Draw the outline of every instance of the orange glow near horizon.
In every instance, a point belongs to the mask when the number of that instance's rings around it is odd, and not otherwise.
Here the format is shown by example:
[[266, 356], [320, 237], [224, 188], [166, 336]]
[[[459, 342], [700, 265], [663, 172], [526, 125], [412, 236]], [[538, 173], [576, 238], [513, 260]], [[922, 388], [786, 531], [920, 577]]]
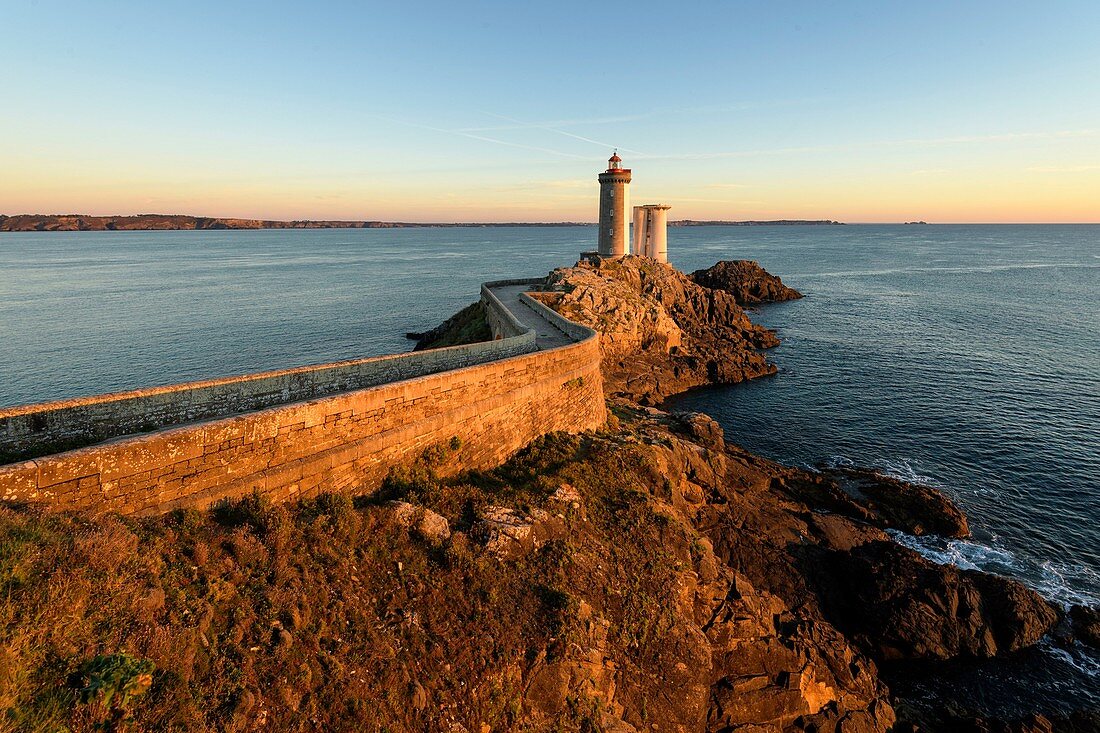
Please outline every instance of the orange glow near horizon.
[[[112, 185], [72, 180], [62, 182], [26, 177], [14, 188], [0, 182], [2, 214], [79, 214], [105, 216], [151, 213], [254, 219], [371, 220], [421, 222], [595, 222], [598, 187], [594, 179], [567, 187], [556, 181], [534, 182], [516, 188], [470, 185], [464, 189], [428, 191], [406, 185], [371, 185], [321, 188], [270, 184], [222, 185], [188, 182], [122, 182]], [[832, 185], [811, 181], [748, 185], [727, 191], [697, 184], [690, 187], [664, 186], [645, 178], [644, 170], [637, 175], [631, 194], [635, 202], [658, 200], [672, 204], [671, 219], [722, 220], [777, 219], [832, 219], [848, 222], [884, 223], [917, 220], [946, 223], [1100, 223], [1100, 170], [1061, 175], [1038, 174], [1004, 177], [929, 175], [917, 180], [839, 181]]]

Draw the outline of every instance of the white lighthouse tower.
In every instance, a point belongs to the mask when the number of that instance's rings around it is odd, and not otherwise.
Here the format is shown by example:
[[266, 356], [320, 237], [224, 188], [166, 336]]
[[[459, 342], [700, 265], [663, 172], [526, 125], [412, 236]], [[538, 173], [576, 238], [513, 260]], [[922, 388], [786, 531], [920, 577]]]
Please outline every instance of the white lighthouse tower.
[[600, 184], [598, 251], [599, 256], [605, 258], [621, 257], [628, 253], [627, 228], [629, 224], [628, 216], [631, 209], [629, 205], [629, 186], [631, 179], [631, 171], [621, 167], [621, 158], [615, 152], [608, 162], [608, 169], [597, 177]]

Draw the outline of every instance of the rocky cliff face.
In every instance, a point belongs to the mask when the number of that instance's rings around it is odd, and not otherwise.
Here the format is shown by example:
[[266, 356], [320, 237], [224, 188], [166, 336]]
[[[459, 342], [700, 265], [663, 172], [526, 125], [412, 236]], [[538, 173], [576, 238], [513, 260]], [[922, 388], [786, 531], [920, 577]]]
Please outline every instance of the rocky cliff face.
[[752, 323], [731, 293], [700, 286], [676, 269], [647, 258], [629, 257], [620, 260], [584, 261], [574, 267], [553, 271], [547, 281], [548, 291], [537, 296], [570, 319], [592, 327], [601, 334], [605, 382], [610, 394], [648, 405], [659, 404], [665, 397], [702, 384], [735, 383], [776, 372], [761, 351], [779, 344], [776, 333]]

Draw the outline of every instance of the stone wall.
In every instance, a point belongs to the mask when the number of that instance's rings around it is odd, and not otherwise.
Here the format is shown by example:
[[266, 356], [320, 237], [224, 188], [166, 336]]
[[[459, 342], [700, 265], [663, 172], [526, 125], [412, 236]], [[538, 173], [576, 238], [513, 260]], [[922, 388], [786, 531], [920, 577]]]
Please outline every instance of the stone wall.
[[[0, 467], [0, 498], [15, 501], [39, 501], [65, 509], [128, 514], [153, 514], [181, 507], [203, 507], [223, 497], [240, 496], [256, 490], [279, 502], [328, 490], [368, 493], [376, 489], [392, 466], [412, 461], [428, 447], [458, 437], [462, 445], [450, 465], [457, 469], [493, 467], [535, 438], [552, 431], [578, 432], [599, 427], [605, 419], [598, 339], [593, 331], [577, 326], [583, 339], [564, 347], [506, 358], [201, 423], [171, 428]], [[522, 336], [488, 343], [512, 348], [507, 342]]]
[[587, 327], [572, 321], [564, 317], [538, 300], [524, 293], [520, 297], [521, 302], [541, 315], [569, 337], [578, 341], [587, 338], [589, 334], [594, 332]]
[[[495, 340], [518, 336], [525, 333], [526, 329], [492, 292], [491, 288], [510, 285], [529, 285], [533, 287], [541, 285], [545, 282], [545, 278], [535, 278], [531, 279], [518, 279], [502, 280], [485, 283], [481, 286], [481, 300], [485, 307], [488, 324]], [[531, 337], [535, 338], [533, 331]]]
[[536, 334], [524, 328], [483, 285], [482, 295], [496, 341], [273, 371], [10, 408], [0, 410], [0, 464], [94, 444], [112, 438], [146, 432], [182, 424], [225, 417], [249, 411], [365, 388], [501, 359], [535, 351]]

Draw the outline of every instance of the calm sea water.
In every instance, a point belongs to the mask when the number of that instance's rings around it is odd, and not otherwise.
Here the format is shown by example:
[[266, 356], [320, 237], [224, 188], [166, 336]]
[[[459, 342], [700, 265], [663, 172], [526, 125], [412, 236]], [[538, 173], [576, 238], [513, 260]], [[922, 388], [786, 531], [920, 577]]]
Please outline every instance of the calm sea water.
[[[775, 459], [793, 464], [856, 463], [941, 487], [961, 504], [971, 519], [975, 538], [963, 541], [901, 539], [935, 560], [1017, 576], [1057, 603], [1099, 602], [1100, 579], [1100, 226], [931, 226], [672, 228], [669, 235], [670, 258], [685, 272], [725, 259], [754, 259], [808, 296], [803, 300], [760, 308], [757, 319], [779, 330], [784, 342], [771, 356], [781, 366], [778, 376], [744, 385], [695, 391], [672, 401], [673, 407], [706, 411], [723, 423], [729, 439]], [[481, 280], [542, 274], [594, 246], [594, 227], [206, 232], [45, 233], [0, 235], [0, 406], [407, 350], [406, 331], [424, 330], [476, 298]], [[1062, 650], [1049, 645], [1039, 652], [1043, 663], [1018, 662], [1027, 672], [979, 672], [997, 684], [1001, 702], [1038, 690], [1054, 709], [1085, 698], [1100, 706], [1100, 660], [1079, 648]]]

